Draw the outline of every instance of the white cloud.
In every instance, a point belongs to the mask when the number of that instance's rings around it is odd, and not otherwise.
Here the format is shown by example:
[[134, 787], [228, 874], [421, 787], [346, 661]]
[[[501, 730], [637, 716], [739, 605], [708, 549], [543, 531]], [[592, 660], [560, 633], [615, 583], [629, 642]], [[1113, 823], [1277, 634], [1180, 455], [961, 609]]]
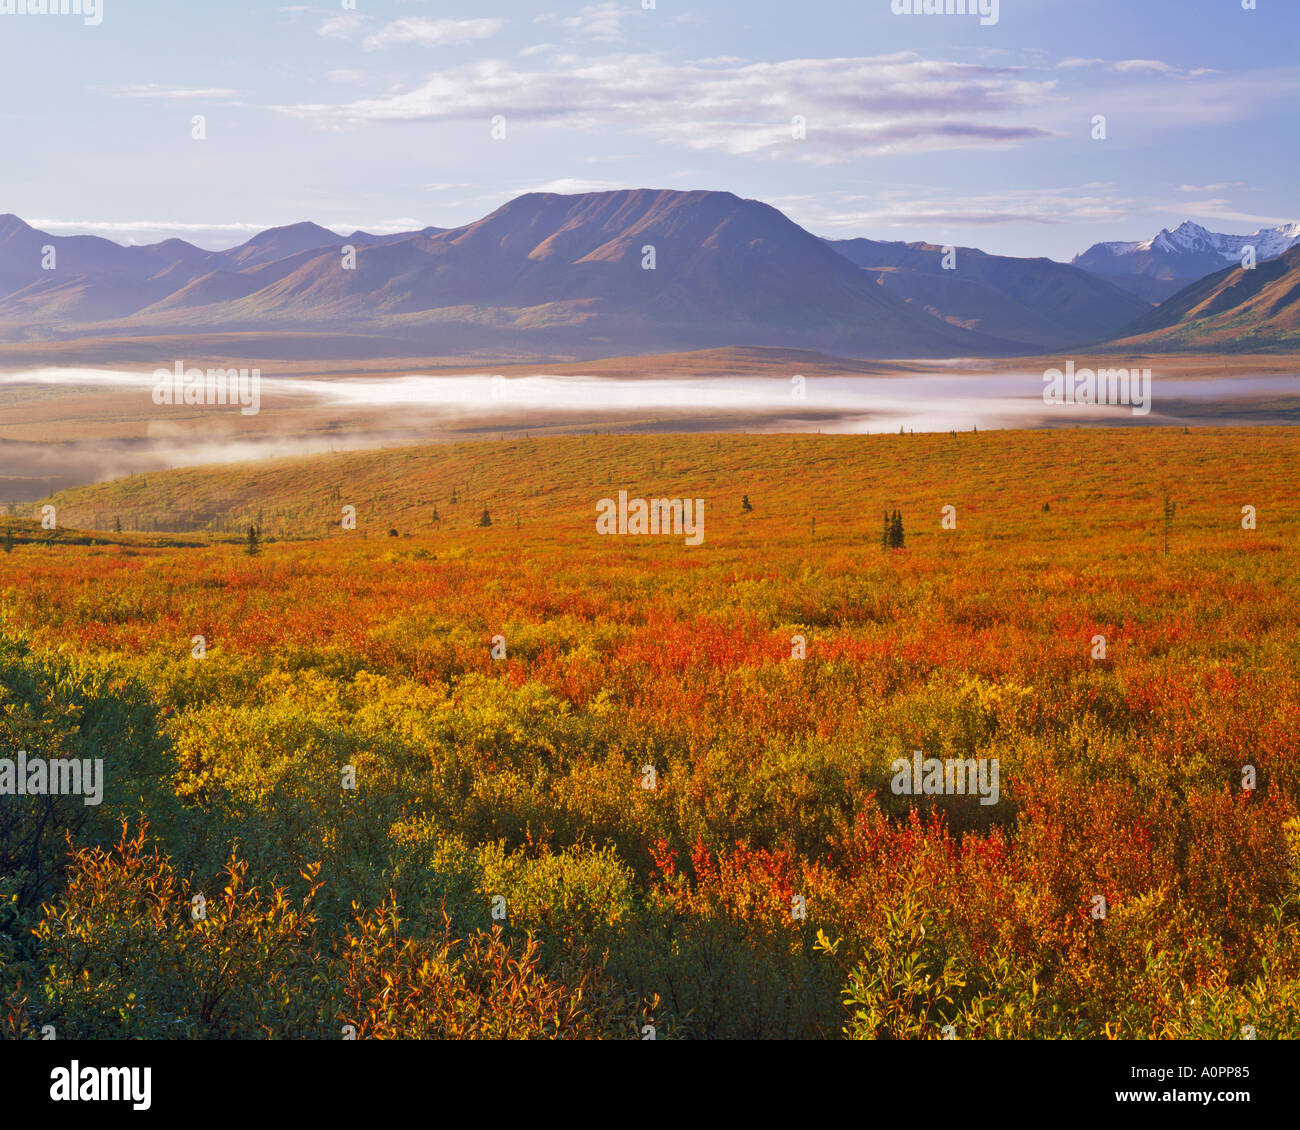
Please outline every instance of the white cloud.
[[865, 231], [893, 227], [919, 227], [935, 233], [945, 225], [980, 226], [1054, 225], [1072, 222], [1111, 222], [1126, 219], [1137, 202], [1109, 183], [1093, 183], [1054, 189], [1033, 188], [982, 194], [910, 186], [881, 191], [866, 197], [844, 194], [827, 197], [791, 198], [790, 217], [816, 233], [828, 234], [838, 228], [835, 238], [845, 238], [844, 229]]
[[489, 38], [498, 33], [505, 24], [505, 20], [493, 18], [461, 19], [431, 19], [412, 17], [393, 21], [363, 40], [363, 48], [368, 51], [407, 45], [428, 46], [452, 46], [463, 45]]
[[428, 226], [427, 222], [409, 217], [377, 221], [345, 222], [333, 222], [321, 225], [340, 234], [348, 235], [359, 230], [372, 235], [389, 235], [416, 231]]
[[545, 14], [535, 18], [535, 22], [556, 25], [574, 34], [602, 42], [617, 42], [623, 38], [623, 21], [633, 16], [642, 14], [642, 9], [632, 7], [630, 3], [605, 2], [584, 7], [574, 16], [565, 16], [554, 13]]
[[1109, 64], [1110, 69], [1123, 73], [1138, 72], [1148, 72], [1168, 74], [1177, 72], [1178, 68], [1159, 60], [1134, 59], [1113, 62]]
[[28, 221], [34, 228], [58, 235], [92, 234], [107, 238], [126, 245], [138, 245], [158, 242], [170, 238], [179, 238], [209, 248], [231, 247], [272, 225], [244, 223], [193, 223], [152, 220], [128, 221], [71, 221], [52, 219], [34, 218]]
[[[1234, 74], [1217, 73], [1188, 81], [1167, 82], [1163, 77], [1152, 81], [1133, 74], [1123, 83], [1103, 88], [1108, 104], [1122, 108], [1124, 122], [1135, 135], [1156, 135], [1171, 129], [1201, 131], [1266, 113], [1271, 104], [1293, 102], [1300, 93], [1300, 68], [1288, 67], [1255, 70]], [[1190, 79], [1190, 75], [1177, 77]]]
[[1154, 74], [1183, 79], [1192, 79], [1222, 73], [1214, 69], [1206, 68], [1187, 69], [1162, 60], [1148, 59], [1108, 60], [1094, 57], [1071, 57], [1060, 60], [1056, 65], [1057, 69], [1069, 70], [1097, 66], [1114, 73], [1129, 74]]
[[239, 92], [228, 88], [206, 87], [170, 87], [152, 83], [145, 84], [130, 84], [95, 88], [117, 97], [148, 99], [161, 99], [178, 100], [201, 99], [211, 101], [222, 101], [239, 97]]
[[[232, 247], [275, 225], [271, 223], [194, 223], [163, 220], [97, 221], [33, 218], [28, 222], [36, 229], [57, 235], [91, 234], [100, 236], [128, 246], [145, 245], [171, 238], [180, 238], [204, 248], [219, 249]], [[373, 235], [387, 235], [420, 230], [429, 225], [429, 220], [410, 217], [399, 217], [382, 220], [356, 221], [332, 221], [320, 225], [340, 235], [348, 235], [356, 231], [363, 231]]]
[[610, 191], [632, 187], [625, 182], [617, 182], [571, 178], [562, 178], [540, 184], [521, 187], [514, 190], [514, 196], [530, 193], [575, 194]]
[[354, 11], [350, 11], [333, 15], [325, 19], [318, 31], [319, 35], [330, 38], [343, 39], [348, 39], [363, 27], [366, 22], [366, 16]]
[[1262, 228], [1279, 226], [1297, 222], [1297, 216], [1262, 215], [1244, 211], [1225, 198], [1196, 201], [1179, 200], [1170, 204], [1168, 210], [1175, 214], [1192, 217], [1209, 222], [1220, 222], [1242, 226], [1242, 230], [1222, 234], [1246, 234]]
[[[797, 59], [773, 63], [674, 63], [657, 54], [620, 54], [557, 62], [548, 69], [531, 69], [502, 60], [482, 60], [431, 74], [421, 85], [386, 97], [361, 99], [337, 105], [305, 104], [272, 107], [329, 129], [383, 122], [483, 121], [502, 113], [520, 126], [561, 125], [570, 129], [608, 129], [639, 134], [692, 150], [775, 157], [825, 163], [887, 152], [998, 148], [1050, 137], [1053, 133], [1023, 119], [1054, 97], [1054, 81], [1029, 78], [1019, 69], [934, 61], [911, 52], [872, 58]], [[791, 123], [796, 114], [807, 120], [807, 140], [794, 140]]]

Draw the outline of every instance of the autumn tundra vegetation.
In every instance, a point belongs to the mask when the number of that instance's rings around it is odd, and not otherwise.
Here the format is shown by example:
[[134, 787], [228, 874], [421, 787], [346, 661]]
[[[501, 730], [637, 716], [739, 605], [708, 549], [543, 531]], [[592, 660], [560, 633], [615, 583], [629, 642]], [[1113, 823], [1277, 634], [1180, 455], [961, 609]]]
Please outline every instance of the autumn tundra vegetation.
[[[109, 1037], [1118, 1038], [1300, 1037], [1300, 429], [1142, 429], [852, 436], [575, 436], [391, 450], [136, 475], [55, 495], [52, 530], [37, 507], [0, 520], [0, 757], [103, 759], [104, 802], [38, 794], [0, 797], [0, 1031], [9, 1036]], [[705, 500], [703, 538], [596, 534], [597, 501], [625, 490], [634, 496]], [[998, 761], [997, 803], [973, 795], [895, 791], [893, 765], [915, 757]]]

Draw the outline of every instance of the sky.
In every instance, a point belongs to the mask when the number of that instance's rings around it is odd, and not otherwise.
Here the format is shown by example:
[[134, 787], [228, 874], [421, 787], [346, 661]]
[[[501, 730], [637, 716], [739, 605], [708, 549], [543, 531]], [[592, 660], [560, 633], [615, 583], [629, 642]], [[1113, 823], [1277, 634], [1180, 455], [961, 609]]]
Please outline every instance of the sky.
[[[976, 246], [993, 253], [1067, 259], [1098, 241], [1145, 239], [1186, 219], [1234, 235], [1300, 219], [1295, 187], [1300, 181], [1300, 2], [1291, 0], [1165, 0], [999, 0], [996, 22], [973, 15], [896, 14], [904, 0], [472, 0], [336, 0], [307, 4], [221, 0], [101, 0], [97, 14], [13, 12], [43, 0], [0, 0], [0, 207], [55, 235], [93, 233], [130, 244], [179, 237], [211, 249], [236, 245], [263, 228], [310, 219], [341, 232], [388, 232], [471, 223], [524, 191], [580, 192], [633, 187], [724, 190], [769, 202], [815, 234]], [[1094, 138], [1096, 116], [1105, 117], [1105, 138]]]

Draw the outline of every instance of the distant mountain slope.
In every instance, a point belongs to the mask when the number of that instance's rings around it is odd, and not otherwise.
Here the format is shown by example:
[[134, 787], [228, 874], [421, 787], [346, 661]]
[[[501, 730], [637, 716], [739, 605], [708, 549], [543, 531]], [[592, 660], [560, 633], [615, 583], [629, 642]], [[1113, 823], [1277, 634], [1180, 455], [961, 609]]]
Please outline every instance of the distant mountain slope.
[[[516, 198], [476, 223], [450, 231], [429, 229], [396, 237], [341, 236], [308, 222], [269, 230], [228, 251], [208, 254], [189, 247], [115, 248], [91, 268], [49, 236], [15, 227], [12, 283], [0, 298], [0, 331], [13, 336], [94, 336], [266, 331], [384, 333], [395, 349], [457, 352], [528, 348], [573, 356], [746, 345], [815, 349], [861, 356], [927, 356], [1011, 352], [1016, 342], [942, 321], [891, 294], [826, 245], [768, 205], [722, 192], [629, 190], [566, 196], [535, 193]], [[57, 272], [32, 271], [33, 247], [46, 239], [60, 248]], [[339, 248], [350, 241], [356, 248], [355, 270], [344, 270]], [[0, 280], [11, 258], [0, 244]]]
[[973, 248], [956, 248], [955, 269], [943, 269], [944, 249], [935, 244], [852, 240], [827, 240], [833, 249], [873, 275], [888, 291], [953, 324], [1036, 348], [1052, 348], [1104, 338], [1149, 310], [1151, 304], [1084, 270], [1043, 258], [1025, 259], [991, 255]]
[[[59, 237], [37, 230], [14, 215], [0, 215], [0, 338], [60, 336], [72, 329], [130, 318], [145, 309], [202, 306], [248, 294], [268, 284], [272, 277], [252, 272], [287, 263], [305, 251], [339, 247], [349, 242], [358, 247], [384, 244], [442, 231], [436, 227], [384, 237], [358, 231], [346, 238], [310, 222], [270, 229], [227, 251], [206, 251], [176, 238], [146, 246], [125, 246], [94, 236]], [[52, 268], [47, 266], [46, 248], [53, 248]]]
[[[809, 350], [862, 358], [996, 355], [1053, 350], [1139, 332], [1188, 335], [1174, 323], [1204, 321], [1208, 312], [1179, 308], [1152, 321], [1144, 292], [1161, 297], [1236, 263], [1246, 243], [1255, 245], [1262, 267], [1300, 241], [1300, 224], [1249, 235], [1221, 237], [1189, 223], [1141, 244], [1099, 244], [1071, 264], [1000, 256], [958, 247], [956, 270], [943, 270], [943, 249], [934, 244], [818, 239], [769, 205], [725, 192], [639, 189], [570, 195], [527, 193], [465, 227], [375, 235], [360, 231], [345, 236], [308, 221], [270, 229], [227, 251], [208, 252], [178, 240], [130, 248], [94, 236], [49, 236], [13, 216], [0, 216], [0, 341], [175, 340], [226, 335], [269, 335], [265, 356], [322, 357], [351, 354], [341, 336], [378, 341], [389, 356], [585, 358], [743, 346]], [[1261, 300], [1244, 305], [1230, 331], [1245, 339], [1278, 340], [1287, 320]], [[1216, 310], [1213, 340], [1229, 340], [1225, 310]]]
[[1193, 283], [1123, 330], [1121, 343], [1156, 349], [1212, 348], [1223, 351], [1245, 351], [1300, 347], [1300, 244], [1272, 261], [1259, 263], [1253, 270], [1233, 266]]
[[1147, 241], [1098, 243], [1073, 259], [1074, 265], [1104, 276], [1121, 286], [1154, 301], [1162, 301], [1192, 282], [1222, 270], [1229, 264], [1240, 265], [1245, 247], [1253, 245], [1258, 263], [1271, 260], [1300, 243], [1300, 223], [1259, 230], [1251, 235], [1239, 236], [1213, 233], [1189, 220], [1172, 231], [1165, 229]]
[[314, 223], [304, 222], [270, 229], [259, 233], [238, 247], [218, 254], [227, 269], [237, 270], [254, 267], [281, 259], [299, 252], [343, 245], [346, 241], [343, 237]]
[[[120, 317], [183, 286], [203, 273], [206, 252], [178, 239], [143, 247], [126, 247], [96, 236], [55, 237], [33, 228], [14, 215], [0, 215], [0, 331], [11, 328], [28, 337], [42, 328]], [[53, 248], [52, 260], [45, 249]]]

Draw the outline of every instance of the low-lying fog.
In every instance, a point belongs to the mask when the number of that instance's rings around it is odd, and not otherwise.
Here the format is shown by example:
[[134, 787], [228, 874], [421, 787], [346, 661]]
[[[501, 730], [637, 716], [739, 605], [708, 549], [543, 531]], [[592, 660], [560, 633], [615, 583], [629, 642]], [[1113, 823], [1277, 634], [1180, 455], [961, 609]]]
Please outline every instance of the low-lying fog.
[[154, 374], [82, 368], [46, 368], [0, 374], [0, 501], [36, 499], [65, 486], [169, 467], [485, 436], [602, 430], [641, 431], [667, 430], [812, 431], [855, 433], [1103, 425], [1300, 423], [1300, 376], [1277, 376], [1183, 379], [1152, 374], [1148, 413], [1123, 405], [1046, 404], [1042, 372], [932, 372], [898, 376], [716, 377], [618, 379], [550, 373], [508, 378], [486, 372], [451, 376], [416, 374], [335, 379], [259, 377], [255, 413], [241, 413], [239, 404], [200, 408], [154, 404]]

